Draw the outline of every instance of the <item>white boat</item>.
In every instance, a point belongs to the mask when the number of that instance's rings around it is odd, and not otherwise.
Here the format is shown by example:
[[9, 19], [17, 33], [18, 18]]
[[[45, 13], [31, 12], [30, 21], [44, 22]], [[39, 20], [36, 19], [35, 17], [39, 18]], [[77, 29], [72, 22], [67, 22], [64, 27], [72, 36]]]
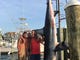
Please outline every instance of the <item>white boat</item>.
[[10, 43], [5, 41], [1, 41], [0, 44], [2, 45], [6, 45], [4, 46], [0, 46], [0, 53], [3, 54], [10, 54], [18, 51], [17, 46], [17, 40], [14, 41], [16, 42]]

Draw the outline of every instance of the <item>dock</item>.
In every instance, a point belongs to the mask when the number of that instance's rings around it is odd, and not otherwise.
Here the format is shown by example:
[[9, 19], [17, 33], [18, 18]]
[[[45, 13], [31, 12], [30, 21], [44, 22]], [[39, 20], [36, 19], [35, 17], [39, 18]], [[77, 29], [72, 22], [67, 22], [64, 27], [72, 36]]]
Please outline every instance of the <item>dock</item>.
[[8, 54], [17, 53], [19, 51], [17, 49], [9, 47], [0, 47], [0, 54]]

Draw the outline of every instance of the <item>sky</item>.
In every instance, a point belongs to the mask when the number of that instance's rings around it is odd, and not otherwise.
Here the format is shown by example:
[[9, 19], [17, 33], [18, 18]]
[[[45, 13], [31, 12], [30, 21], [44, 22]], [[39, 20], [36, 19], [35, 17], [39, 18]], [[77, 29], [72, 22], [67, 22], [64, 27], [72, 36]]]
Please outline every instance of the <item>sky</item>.
[[[20, 28], [24, 27], [23, 25], [20, 24], [23, 23], [28, 23], [28, 26], [25, 26], [27, 28], [32, 29], [39, 29], [44, 27], [45, 19], [46, 11], [46, 7], [47, 5], [46, 4], [47, 0], [0, 0], [0, 30], [2, 30], [4, 32], [11, 32], [16, 31]], [[64, 0], [62, 0], [61, 3], [62, 5], [60, 6], [63, 6], [61, 9], [62, 12], [63, 10], [62, 14], [63, 12], [64, 14], [61, 15], [64, 15], [66, 13], [64, 11], [64, 5], [63, 4], [66, 4]], [[66, 23], [65, 21], [61, 21], [61, 26], [64, 27], [65, 27]], [[23, 17], [27, 19], [24, 21], [20, 21], [22, 20], [18, 19]], [[53, 7], [55, 10], [55, 0], [53, 2]], [[56, 23], [58, 23], [57, 17], [56, 19]], [[64, 17], [66, 16], [61, 16]]]

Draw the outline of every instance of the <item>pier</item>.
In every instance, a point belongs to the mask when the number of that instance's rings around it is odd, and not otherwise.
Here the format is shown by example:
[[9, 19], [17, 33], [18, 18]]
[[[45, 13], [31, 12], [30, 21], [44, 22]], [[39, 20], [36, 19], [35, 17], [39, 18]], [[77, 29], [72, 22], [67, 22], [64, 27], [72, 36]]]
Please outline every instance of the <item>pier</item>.
[[6, 47], [0, 47], [0, 51], [1, 55], [4, 54], [8, 54], [17, 53], [18, 50], [14, 48]]

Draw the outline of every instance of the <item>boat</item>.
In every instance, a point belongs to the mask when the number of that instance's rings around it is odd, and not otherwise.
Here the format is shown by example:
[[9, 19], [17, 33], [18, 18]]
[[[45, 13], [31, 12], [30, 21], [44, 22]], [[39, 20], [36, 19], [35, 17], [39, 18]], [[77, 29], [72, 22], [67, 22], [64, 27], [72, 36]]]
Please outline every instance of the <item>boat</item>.
[[[10, 43], [6, 41], [1, 41], [0, 44], [0, 52], [1, 56], [3, 54], [8, 54], [17, 53], [18, 52], [17, 45], [17, 40], [14, 41], [16, 42]], [[5, 46], [4, 47], [4, 45], [5, 45]]]

